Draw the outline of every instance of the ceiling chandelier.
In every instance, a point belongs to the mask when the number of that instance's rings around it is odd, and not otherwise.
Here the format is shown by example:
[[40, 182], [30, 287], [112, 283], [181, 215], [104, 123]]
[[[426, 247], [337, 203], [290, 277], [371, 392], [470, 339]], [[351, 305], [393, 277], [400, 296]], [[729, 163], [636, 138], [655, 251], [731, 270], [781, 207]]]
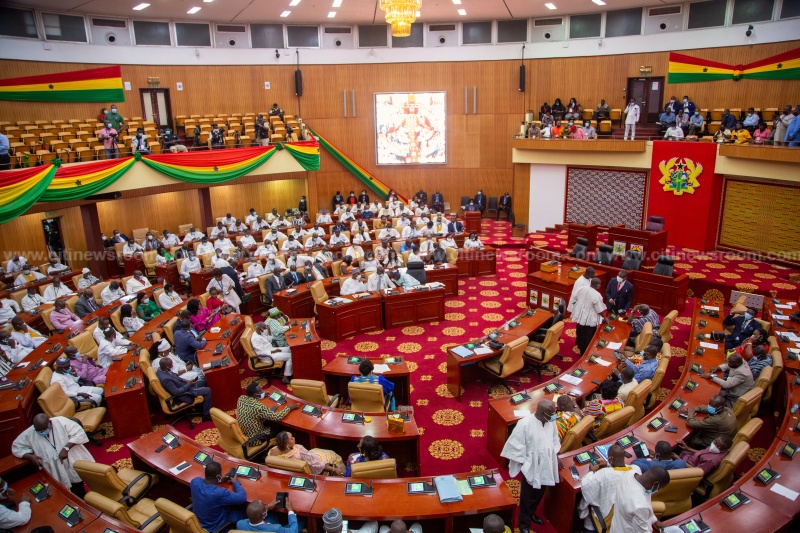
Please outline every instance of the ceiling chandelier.
[[392, 33], [392, 37], [408, 37], [411, 32], [411, 25], [415, 22], [417, 11], [421, 9], [422, 0], [380, 0], [379, 8], [385, 12], [385, 21], [391, 25]]

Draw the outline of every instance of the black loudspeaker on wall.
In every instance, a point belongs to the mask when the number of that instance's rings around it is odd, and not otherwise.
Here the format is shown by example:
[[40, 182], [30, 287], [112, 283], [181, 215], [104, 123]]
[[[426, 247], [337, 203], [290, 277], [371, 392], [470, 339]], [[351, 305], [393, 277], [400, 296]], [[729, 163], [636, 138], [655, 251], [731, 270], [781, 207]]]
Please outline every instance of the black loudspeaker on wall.
[[302, 73], [299, 69], [295, 71], [295, 90], [296, 96], [302, 96], [303, 92], [303, 88]]
[[525, 65], [520, 65], [519, 70], [519, 91], [524, 93], [525, 89], [525, 77], [526, 79], [525, 72], [526, 70]]

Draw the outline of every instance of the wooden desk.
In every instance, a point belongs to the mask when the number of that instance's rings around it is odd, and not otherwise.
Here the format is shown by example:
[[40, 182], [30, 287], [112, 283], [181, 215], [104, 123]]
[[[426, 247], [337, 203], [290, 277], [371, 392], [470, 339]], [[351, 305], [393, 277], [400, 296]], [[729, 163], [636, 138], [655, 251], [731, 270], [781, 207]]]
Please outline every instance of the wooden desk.
[[[52, 283], [51, 277], [44, 272], [40, 272], [46, 277], [23, 285], [15, 286], [10, 285], [19, 274], [17, 272], [15, 276], [8, 276], [15, 278], [10, 280], [5, 284], [9, 285], [0, 292], [0, 298], [10, 298], [10, 293], [25, 290], [30, 286], [37, 287]], [[72, 270], [60, 274], [60, 278], [67, 287], [73, 291], [77, 291], [72, 279], [73, 276], [80, 275], [82, 271], [78, 270]]]
[[[229, 342], [225, 339], [209, 340], [205, 348], [197, 350], [198, 363], [203, 370], [208, 387], [212, 389], [213, 406], [225, 411], [234, 410], [242, 393], [238, 362], [231, 351]], [[221, 359], [227, 355], [230, 360], [229, 365], [211, 368], [212, 361]], [[223, 345], [223, 351], [218, 355], [212, 355], [218, 343]]]
[[209, 267], [190, 273], [190, 282], [191, 292], [193, 296], [198, 296], [204, 294], [209, 283], [213, 276], [213, 268]]
[[157, 280], [158, 279], [162, 280], [162, 284], [171, 283], [176, 289], [181, 287], [180, 276], [177, 266], [177, 262], [171, 261], [163, 265], [157, 265], [155, 268]]
[[[565, 302], [565, 308], [571, 296], [573, 289], [576, 280], [569, 277], [570, 270], [574, 264], [564, 262], [561, 267], [561, 272], [546, 273], [539, 270], [528, 274], [527, 278], [528, 300], [528, 306], [533, 305], [532, 300], [534, 291], [536, 298], [536, 307], [547, 310], [556, 310], [561, 302]], [[595, 276], [601, 280], [601, 286], [606, 280], [607, 276], [605, 270], [596, 270]]]
[[249, 283], [242, 282], [242, 288], [245, 295], [244, 301], [240, 306], [241, 313], [247, 315], [254, 315], [267, 310], [267, 306], [261, 301], [261, 292], [260, 287], [257, 281]]
[[[205, 333], [204, 338], [210, 344], [215, 344], [219, 340], [226, 341], [230, 346], [231, 351], [236, 360], [240, 360], [244, 357], [240, 341], [242, 335], [246, 327], [242, 316], [235, 313], [226, 314]], [[210, 331], [215, 329], [219, 327], [219, 331]]]
[[[285, 314], [290, 317], [311, 317], [315, 316], [314, 309], [314, 302], [310, 287], [314, 282], [299, 285], [290, 289], [285, 289], [273, 294], [273, 305], [279, 309]], [[329, 296], [338, 295], [339, 291], [339, 287], [338, 278], [325, 278], [322, 284]]]
[[445, 295], [450, 296], [458, 296], [458, 267], [449, 263], [445, 263], [437, 267], [430, 265], [425, 266], [426, 279], [428, 283], [434, 282], [438, 282], [445, 285]]
[[[490, 354], [480, 355], [474, 354], [468, 357], [463, 358], [448, 349], [447, 356], [447, 384], [448, 390], [460, 403], [462, 392], [462, 385], [468, 376], [471, 381], [478, 370], [476, 363], [482, 360], [498, 356], [499, 352], [494, 351]], [[529, 335], [540, 327], [547, 321], [553, 317], [552, 313], [537, 309], [531, 316], [517, 315], [516, 320], [520, 323], [514, 328], [504, 330], [502, 326], [497, 329], [500, 335], [496, 340], [505, 344], [520, 337]]]
[[380, 291], [384, 304], [384, 329], [416, 324], [422, 322], [440, 321], [445, 319], [445, 289], [417, 290], [413, 288], [407, 289], [401, 288], [393, 289], [391, 295], [385, 290]]
[[598, 226], [594, 224], [586, 224], [568, 223], [568, 240], [567, 245], [568, 249], [572, 249], [577, 243], [577, 239], [580, 237], [586, 238], [588, 242], [587, 251], [591, 251], [597, 249], [597, 238]]
[[[306, 318], [296, 317], [290, 324], [290, 328], [285, 334], [286, 341], [291, 349], [294, 377], [300, 379], [310, 379], [319, 381], [323, 379], [322, 371], [321, 340], [316, 330], [314, 318]], [[309, 332], [300, 324], [304, 321], [307, 322]], [[306, 340], [307, 333], [311, 338]]]
[[[32, 496], [28, 490], [38, 481], [48, 485], [50, 489], [50, 496], [41, 502], [31, 499], [31, 519], [27, 524], [13, 528], [14, 533], [28, 533], [39, 526], [51, 526], [56, 533], [73, 533], [77, 531], [85, 531], [89, 533], [100, 533], [104, 532], [104, 527], [97, 528], [92, 526], [101, 513], [70, 492], [44, 470], [43, 470], [10, 484], [16, 492], [15, 500], [18, 502], [23, 493]], [[57, 514], [66, 503], [80, 510], [82, 520], [72, 528]], [[135, 528], [127, 527], [118, 531], [135, 532]]]
[[123, 268], [125, 276], [129, 276], [133, 275], [136, 270], [140, 270], [143, 274], [145, 271], [144, 263], [143, 261], [142, 254], [138, 253], [131, 256], [123, 256]]
[[[348, 356], [338, 356], [322, 368], [327, 391], [329, 395], [340, 394], [344, 398], [348, 398], [348, 384], [352, 376], [360, 375], [358, 365], [348, 363]], [[410, 405], [410, 371], [404, 359], [402, 363], [389, 365], [389, 371], [380, 375], [395, 384], [393, 396], [396, 400], [396, 405]], [[367, 358], [375, 364], [384, 364], [384, 358]]]
[[787, 342], [783, 341], [780, 335], [792, 332], [796, 334], [800, 331], [800, 325], [787, 319], [780, 319], [784, 326], [779, 326], [775, 321], [774, 315], [787, 316], [798, 312], [798, 303], [793, 301], [785, 300], [781, 300], [781, 305], [789, 305], [792, 309], [781, 309], [776, 307], [771, 298], [766, 298], [765, 301], [763, 319], [772, 323], [772, 334], [775, 338], [782, 354], [785, 370], [796, 374], [800, 373], [800, 360], [797, 359], [791, 360], [787, 357], [788, 348], [796, 348], [795, 343], [791, 341]]
[[625, 252], [631, 249], [631, 244], [637, 244], [643, 247], [643, 265], [648, 266], [654, 266], [657, 262], [658, 256], [666, 254], [668, 231], [664, 230], [657, 232], [650, 232], [636, 229], [632, 229], [621, 226], [611, 226], [608, 231], [609, 235], [608, 242], [613, 248], [614, 242], [625, 242]]
[[378, 292], [370, 294], [368, 298], [357, 300], [350, 295], [341, 297], [351, 302], [334, 306], [324, 303], [317, 304], [317, 312], [321, 328], [320, 332], [323, 338], [338, 341], [354, 335], [370, 331], [383, 329], [383, 298]]
[[494, 247], [485, 245], [483, 249], [474, 249], [460, 248], [458, 251], [457, 266], [460, 278], [464, 276], [475, 277], [483, 275], [494, 275], [496, 272], [496, 252]]
[[464, 214], [464, 222], [465, 232], [468, 233], [475, 231], [481, 233], [481, 216], [482, 216], [480, 211], [465, 211]]

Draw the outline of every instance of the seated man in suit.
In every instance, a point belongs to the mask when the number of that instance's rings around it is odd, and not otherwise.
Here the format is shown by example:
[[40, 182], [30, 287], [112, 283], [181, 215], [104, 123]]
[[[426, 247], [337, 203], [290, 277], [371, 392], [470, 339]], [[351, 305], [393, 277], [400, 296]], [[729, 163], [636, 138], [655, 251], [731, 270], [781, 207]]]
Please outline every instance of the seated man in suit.
[[75, 304], [75, 313], [78, 317], [82, 318], [98, 309], [98, 307], [95, 301], [92, 289], [85, 289]]
[[451, 233], [459, 235], [464, 233], [464, 227], [462, 222], [458, 221], [455, 215], [451, 216], [447, 231]]
[[175, 355], [185, 362], [190, 363], [197, 364], [196, 350], [205, 347], [207, 343], [206, 339], [198, 338], [191, 330], [191, 323], [189, 319], [179, 319], [176, 324], [176, 328], [174, 332], [175, 350]]
[[[740, 396], [753, 389], [754, 385], [754, 381], [752, 372], [740, 354], [734, 352], [728, 358], [726, 363], [710, 368], [708, 373], [703, 374], [703, 377], [710, 379], [722, 388], [721, 393], [724, 397], [726, 403], [729, 407], [733, 407]], [[716, 373], [720, 371], [723, 372], [723, 378], [717, 377]]]
[[289, 271], [284, 276], [284, 284], [288, 287], [292, 287], [306, 282], [305, 277], [302, 272], [298, 272], [296, 263], [289, 264]]
[[211, 389], [208, 387], [198, 387], [196, 379], [192, 384], [184, 380], [172, 371], [173, 364], [171, 359], [163, 356], [159, 361], [159, 368], [156, 373], [161, 384], [170, 395], [176, 398], [178, 402], [192, 403], [197, 396], [203, 396], [202, 410], [203, 410], [202, 421], [208, 421], [212, 420], [209, 413], [212, 406]]
[[487, 203], [487, 197], [483, 194], [482, 189], [479, 189], [474, 199], [475, 204], [477, 204], [482, 215], [485, 210]]
[[761, 329], [761, 325], [755, 318], [758, 310], [750, 306], [745, 313], [738, 312], [729, 314], [723, 321], [723, 326], [734, 326], [732, 333], [725, 338], [725, 345], [726, 349], [734, 349], [741, 345], [743, 341], [753, 335], [755, 329]]
[[507, 213], [507, 218], [511, 219], [510, 218], [511, 214], [511, 207], [512, 203], [511, 201], [511, 197], [507, 191], [500, 199], [498, 206], [496, 217], [496, 220], [499, 220], [500, 213], [504, 211]]
[[296, 533], [301, 530], [301, 526], [298, 522], [297, 516], [293, 510], [289, 496], [286, 501], [287, 518], [288, 522], [286, 526], [281, 526], [278, 514], [269, 512], [277, 505], [278, 499], [266, 504], [259, 500], [255, 500], [248, 505], [246, 510], [248, 518], [239, 520], [236, 525], [236, 529], [242, 531], [267, 532], [274, 533]]
[[282, 275], [282, 268], [278, 266], [273, 269], [273, 276], [269, 277], [265, 280], [265, 285], [267, 289], [267, 295], [270, 304], [273, 299], [273, 294], [286, 288], [286, 284]]
[[609, 313], [620, 314], [626, 313], [632, 304], [634, 289], [632, 284], [627, 281], [629, 271], [621, 270], [615, 280], [611, 280], [608, 284], [606, 289], [607, 309]]
[[443, 195], [437, 190], [433, 195], [431, 201], [431, 208], [438, 212], [444, 212], [444, 202]]

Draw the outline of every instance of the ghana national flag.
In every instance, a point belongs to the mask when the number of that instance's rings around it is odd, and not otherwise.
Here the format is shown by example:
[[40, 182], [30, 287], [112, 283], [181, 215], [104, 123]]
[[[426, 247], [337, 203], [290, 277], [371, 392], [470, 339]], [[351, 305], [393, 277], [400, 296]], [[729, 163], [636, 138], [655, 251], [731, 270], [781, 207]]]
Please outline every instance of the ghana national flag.
[[125, 102], [120, 65], [101, 68], [0, 80], [0, 100], [63, 102]]
[[676, 53], [670, 53], [669, 60], [669, 73], [668, 82], [672, 84], [723, 80], [730, 79], [736, 80], [745, 79], [778, 80], [800, 80], [800, 47], [787, 52], [744, 65], [731, 65], [712, 61]]

